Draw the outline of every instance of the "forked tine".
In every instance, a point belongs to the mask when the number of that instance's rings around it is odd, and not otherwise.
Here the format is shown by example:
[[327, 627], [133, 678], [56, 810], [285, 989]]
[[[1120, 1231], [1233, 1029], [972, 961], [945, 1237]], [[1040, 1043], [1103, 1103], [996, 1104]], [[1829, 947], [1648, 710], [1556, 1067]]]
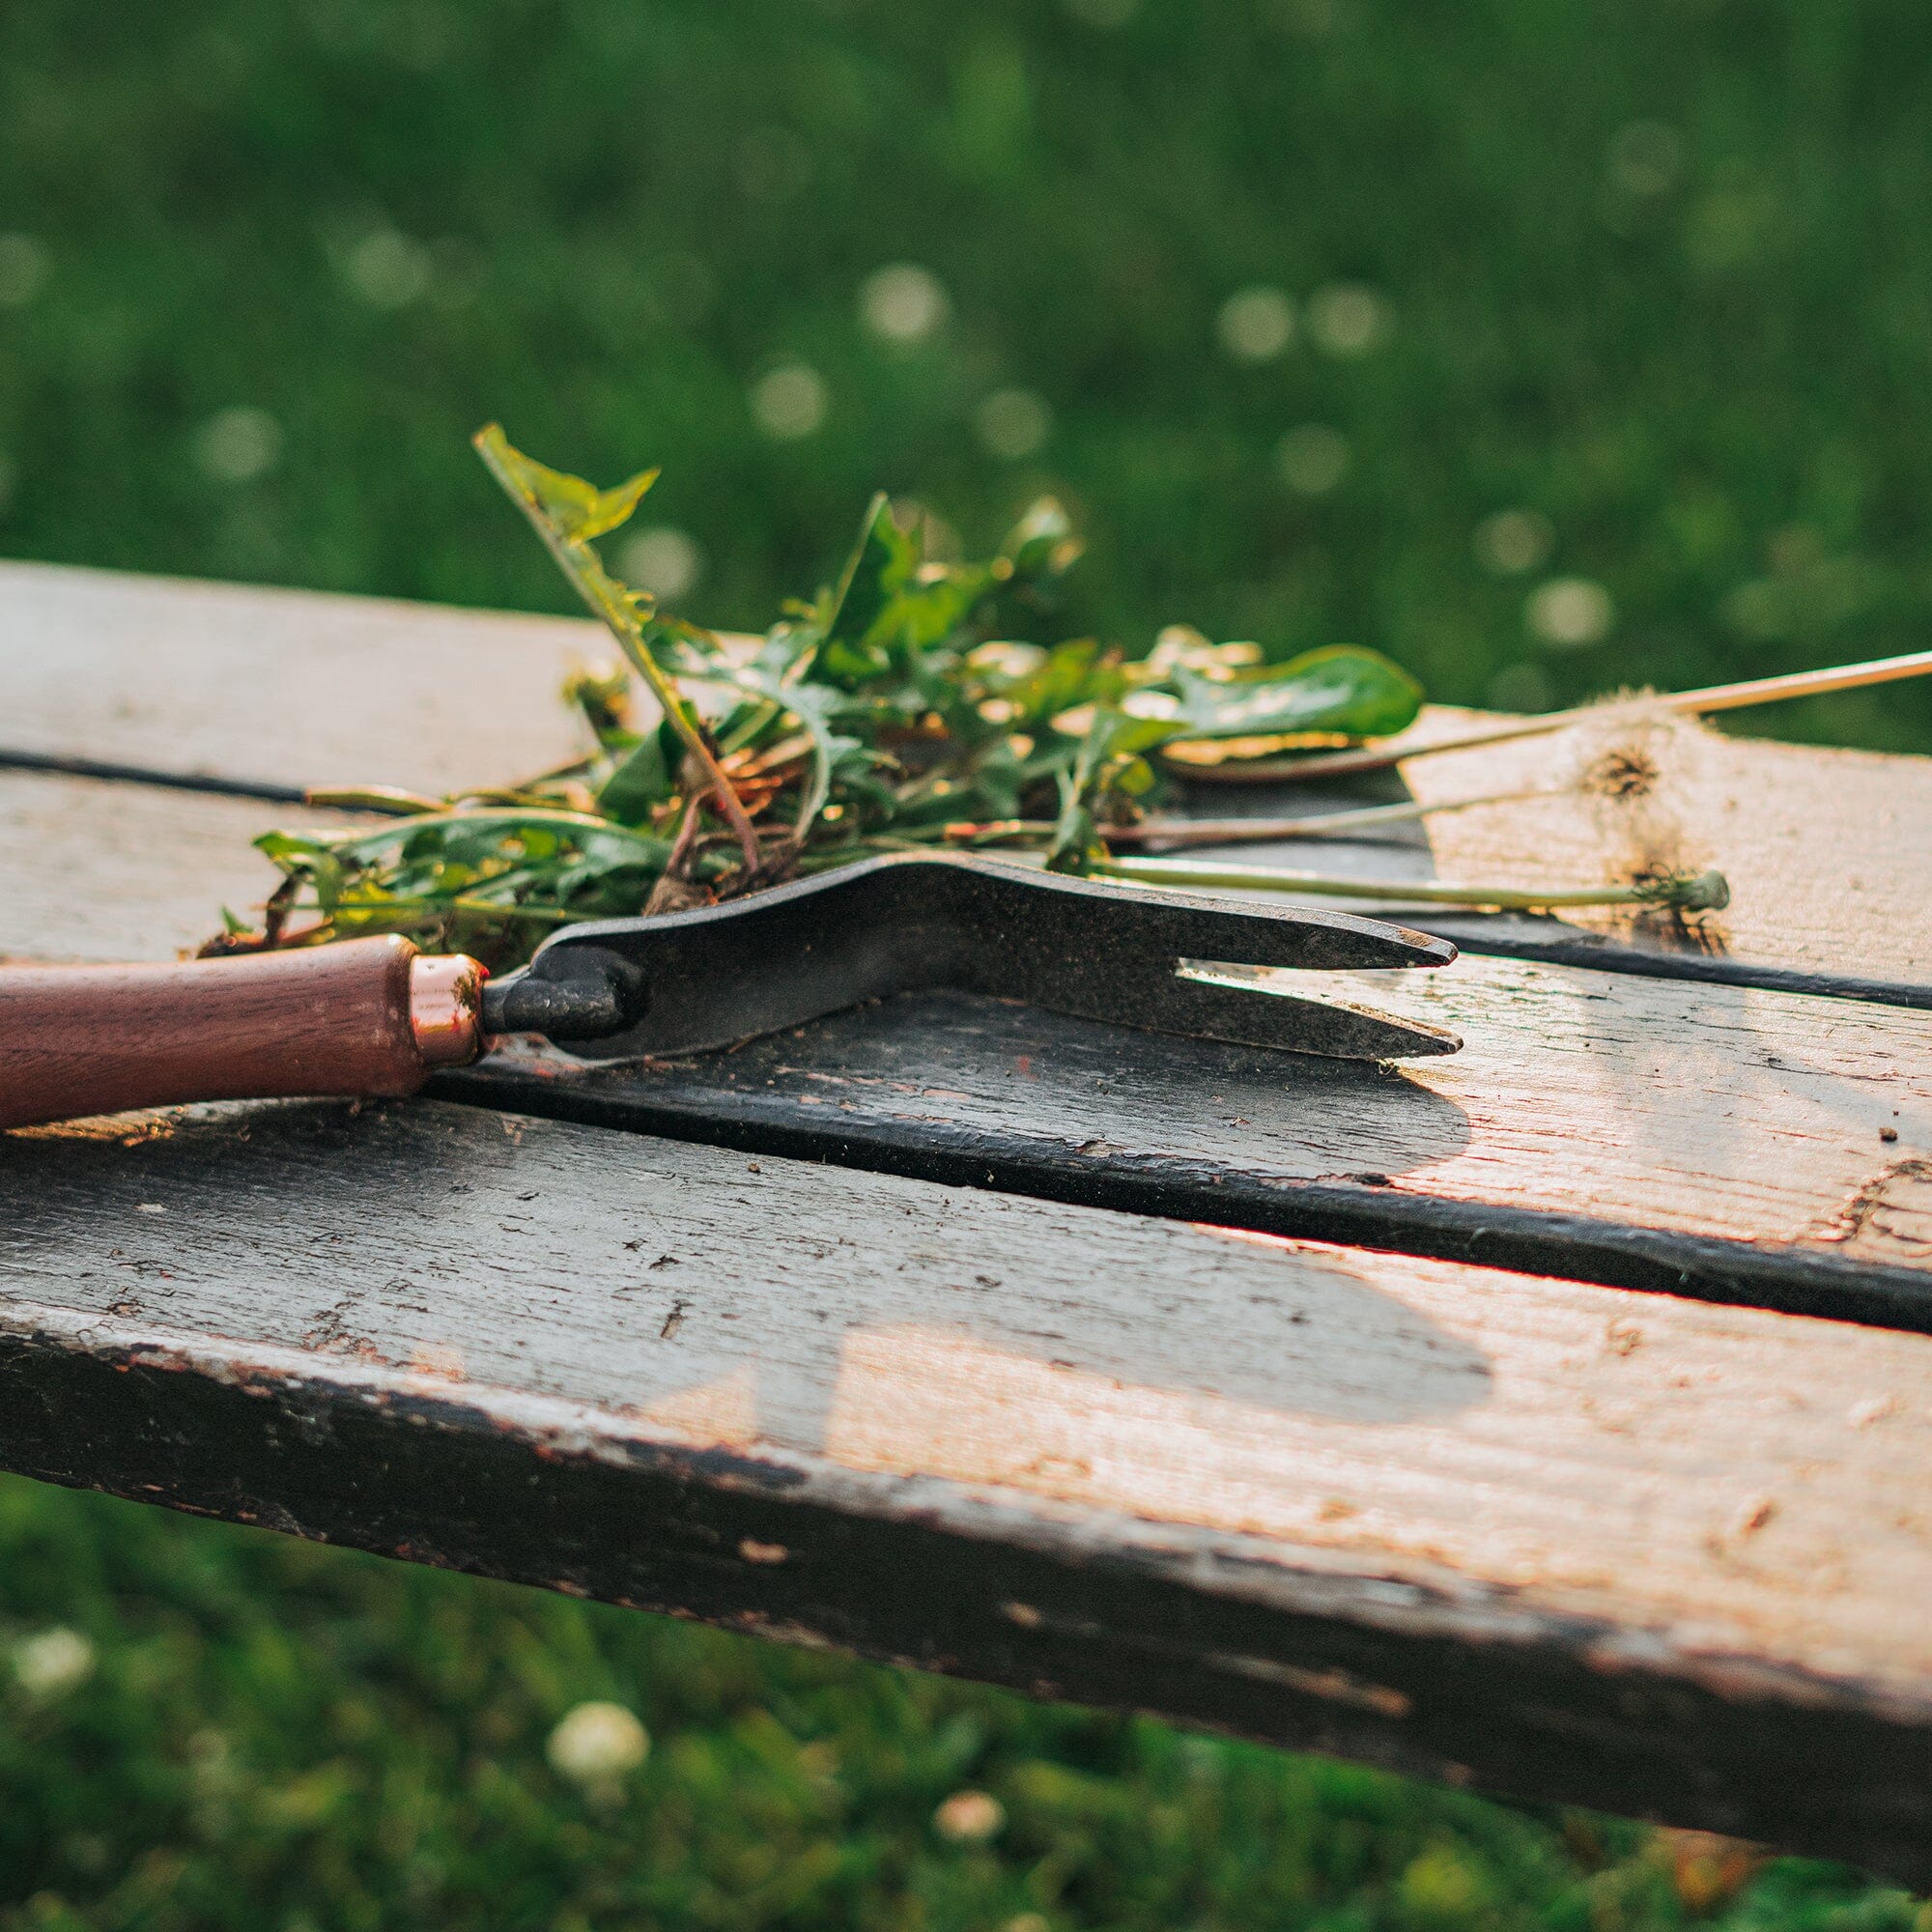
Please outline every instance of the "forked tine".
[[1072, 879], [974, 854], [906, 854], [876, 859], [716, 907], [653, 918], [573, 926], [545, 944], [526, 972], [486, 988], [485, 1024], [494, 1032], [539, 1031], [596, 1059], [697, 1051], [778, 1030], [895, 992], [949, 987], [1015, 1000], [1108, 1023], [1270, 1048], [1378, 1060], [1454, 1052], [1461, 1042], [1443, 1030], [1350, 1005], [1303, 998], [1267, 983], [1185, 971], [1203, 959], [1276, 968], [1374, 969], [1445, 965], [1457, 955], [1449, 942], [1380, 922], [1311, 908], [1263, 906]]

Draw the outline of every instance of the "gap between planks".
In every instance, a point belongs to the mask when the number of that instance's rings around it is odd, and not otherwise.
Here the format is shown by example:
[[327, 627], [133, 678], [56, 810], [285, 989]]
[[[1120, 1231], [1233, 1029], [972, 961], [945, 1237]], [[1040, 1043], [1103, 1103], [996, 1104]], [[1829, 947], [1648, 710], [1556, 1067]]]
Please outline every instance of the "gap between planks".
[[[1467, 956], [1438, 974], [1283, 977], [1291, 986], [1350, 992], [1461, 1031], [1463, 1052], [1399, 1071], [1176, 1040], [960, 997], [894, 1001], [724, 1054], [594, 1073], [578, 1063], [499, 1061], [444, 1081], [443, 1091], [478, 1101], [1156, 1214], [1215, 1220], [1912, 1328], [1932, 1321], [1932, 1015], [1894, 1009]], [[0, 954], [49, 959], [156, 956], [207, 936], [221, 901], [245, 902], [270, 867], [244, 845], [254, 808], [242, 801], [149, 792], [133, 812], [123, 790], [82, 781], [0, 775]]]
[[[0, 751], [280, 792], [294, 786], [373, 781], [439, 794], [465, 784], [497, 784], [586, 749], [555, 694], [569, 665], [612, 655], [600, 629], [585, 619], [541, 617], [17, 563], [0, 568]], [[1307, 842], [1242, 850], [1243, 858], [1371, 875], [1457, 877], [1535, 886], [1595, 882], [1654, 864], [1722, 867], [1734, 886], [1731, 909], [1701, 922], [1694, 941], [1629, 912], [1579, 913], [1560, 922], [1443, 914], [1436, 921], [1471, 949], [1585, 963], [1602, 970], [1686, 976], [1920, 1004], [1932, 1001], [1932, 923], [1918, 888], [1932, 862], [1932, 761], [1734, 739], [1688, 724], [1659, 734], [1662, 781], [1647, 807], [1635, 813], [1575, 795], [1443, 816], [1411, 842]], [[1565, 783], [1597, 740], [1586, 732], [1412, 761], [1405, 776], [1426, 801]], [[1297, 808], [1306, 795], [1201, 787], [1198, 804], [1208, 812]]]

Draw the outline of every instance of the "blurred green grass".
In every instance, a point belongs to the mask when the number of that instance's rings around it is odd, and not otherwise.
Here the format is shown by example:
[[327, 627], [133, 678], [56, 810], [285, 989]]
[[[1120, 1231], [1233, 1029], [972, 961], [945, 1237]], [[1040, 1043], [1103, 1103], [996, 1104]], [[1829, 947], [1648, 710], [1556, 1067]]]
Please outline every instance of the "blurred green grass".
[[[188, 1932], [435, 1925], [441, 1932], [606, 1932], [606, 1928], [822, 1928], [822, 1932], [964, 1932], [1298, 1926], [1328, 1932], [1665, 1932], [1702, 1918], [1736, 1932], [1924, 1932], [1912, 1900], [1831, 1865], [1779, 1861], [1740, 1890], [1679, 1879], [1668, 1845], [1632, 1825], [1511, 1810], [1449, 1790], [765, 1643], [113, 1502], [0, 1480], [0, 1649], [15, 1665], [0, 1679], [0, 1927]], [[634, 1708], [654, 1740], [644, 1766], [601, 1794], [580, 1789], [546, 1761], [545, 1741], [563, 1713], [586, 1699]], [[989, 1796], [976, 1807], [991, 1835], [948, 1837], [934, 1814], [961, 1791]]]
[[[1922, 646], [1932, 597], [1922, 534], [1932, 420], [1932, 21], [1914, 0], [1488, 0], [1453, 11], [1378, 0], [987, 0], [963, 10], [914, 0], [295, 0], [38, 2], [7, 11], [0, 76], [0, 554], [546, 610], [565, 593], [468, 452], [467, 433], [496, 414], [534, 452], [603, 478], [662, 462], [639, 559], [712, 622], [755, 625], [833, 565], [870, 489], [885, 486], [982, 545], [1039, 489], [1064, 494], [1093, 543], [1073, 619], [1134, 646], [1176, 618], [1284, 651], [1346, 638], [1390, 649], [1445, 699], [1534, 708], [1630, 681], [1678, 685]], [[795, 1653], [11, 1483], [0, 1488], [0, 1629], [18, 1662], [47, 1627], [83, 1632], [98, 1664], [66, 1693], [0, 1669], [0, 1926], [990, 1926], [1577, 1927], [1918, 1925], [1909, 1902], [1826, 1867], [1782, 1861], [1732, 1894], [1674, 1876], [1670, 1846], [1632, 1828], [1529, 1815], [1389, 1778]], [[621, 1804], [600, 1808], [546, 1767], [542, 1743], [566, 1707], [602, 1696], [637, 1707], [658, 1742]], [[1914, 686], [1765, 713], [1753, 728], [1928, 750], [1932, 691]], [[986, 1845], [937, 1835], [934, 1806], [970, 1787], [993, 1793], [1009, 1822]]]
[[[0, 91], [0, 448], [12, 479], [0, 548], [10, 554], [487, 603], [561, 608], [562, 590], [472, 464], [466, 434], [494, 414], [529, 449], [597, 476], [666, 465], [654, 512], [702, 546], [698, 614], [753, 624], [833, 566], [871, 488], [916, 495], [977, 544], [1041, 486], [1065, 492], [1094, 543], [1077, 618], [1134, 644], [1177, 617], [1282, 650], [1347, 638], [1389, 648], [1445, 699], [1535, 705], [1631, 680], [1681, 684], [1921, 645], [1932, 602], [1922, 514], [1932, 436], [1931, 20], [1916, 0], [1630, 0], [1613, 8], [1496, 0], [1449, 13], [1384, 0], [986, 0], [968, 10], [870, 0], [185, 0], [166, 8], [43, 0], [11, 12]], [[1916, 688], [1765, 715], [1774, 726], [1897, 749], [1926, 744], [1932, 694]], [[910, 340], [867, 330], [858, 310], [865, 278], [892, 263], [928, 270], [947, 318]], [[1550, 646], [1525, 629], [1525, 604], [1548, 578], [1603, 585], [1615, 612], [1600, 640]], [[1278, 355], [1238, 360], [1217, 329], [1228, 298], [1256, 286], [1291, 297], [1299, 327]], [[799, 366], [823, 422], [787, 440], [761, 429], [750, 398], [773, 368]], [[1475, 547], [1486, 518], [1524, 510], [1521, 572], [1484, 567]]]

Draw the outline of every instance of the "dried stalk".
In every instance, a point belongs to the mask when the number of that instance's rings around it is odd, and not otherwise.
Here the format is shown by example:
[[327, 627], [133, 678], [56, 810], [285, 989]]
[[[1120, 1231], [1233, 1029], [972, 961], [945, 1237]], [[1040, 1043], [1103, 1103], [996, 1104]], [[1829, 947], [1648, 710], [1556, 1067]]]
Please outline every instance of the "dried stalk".
[[1480, 728], [1451, 738], [1404, 747], [1395, 743], [1321, 754], [1198, 764], [1189, 759], [1171, 758], [1192, 780], [1212, 782], [1274, 782], [1353, 775], [1389, 769], [1411, 758], [1438, 753], [1469, 750], [1558, 731], [1583, 722], [1616, 722], [1660, 714], [1697, 716], [1876, 685], [1932, 673], [1932, 649], [1853, 665], [1712, 686], [1679, 693], [1650, 694], [1592, 703]]
[[1621, 886], [1534, 889], [1456, 883], [1435, 880], [1375, 880], [1268, 867], [1218, 865], [1201, 862], [1124, 858], [1094, 862], [1091, 872], [1146, 885], [1260, 890], [1321, 896], [1450, 905], [1510, 911], [1628, 904], [1665, 906], [1688, 912], [1721, 910], [1729, 901], [1729, 887], [1720, 872], [1674, 873]]

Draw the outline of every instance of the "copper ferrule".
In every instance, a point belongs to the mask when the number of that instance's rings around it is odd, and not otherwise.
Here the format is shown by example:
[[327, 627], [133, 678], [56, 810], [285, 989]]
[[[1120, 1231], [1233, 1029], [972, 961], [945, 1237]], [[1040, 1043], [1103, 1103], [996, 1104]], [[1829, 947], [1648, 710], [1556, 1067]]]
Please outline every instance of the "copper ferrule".
[[410, 992], [410, 1018], [415, 1044], [425, 1066], [431, 1068], [469, 1064], [479, 1056], [483, 1038], [480, 1021], [481, 990], [486, 971], [475, 959], [460, 955], [417, 956], [411, 964]]

